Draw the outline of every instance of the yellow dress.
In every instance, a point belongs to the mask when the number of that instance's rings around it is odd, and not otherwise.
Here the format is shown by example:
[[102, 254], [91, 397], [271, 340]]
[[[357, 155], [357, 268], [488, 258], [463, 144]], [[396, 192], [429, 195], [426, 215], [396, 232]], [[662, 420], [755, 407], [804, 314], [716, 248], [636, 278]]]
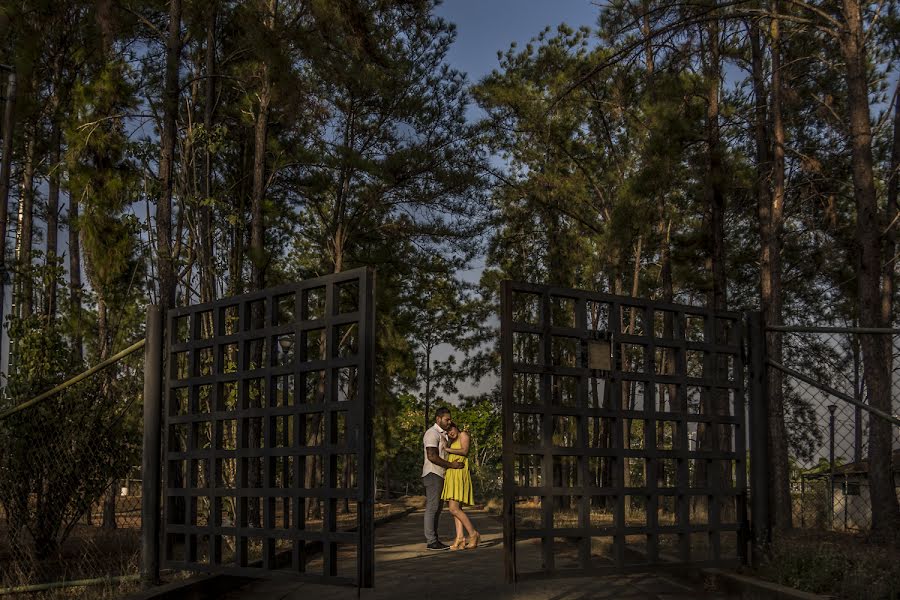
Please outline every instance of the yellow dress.
[[[446, 469], [442, 496], [442, 500], [456, 500], [465, 505], [474, 505], [473, 487], [468, 465], [468, 461], [467, 457], [448, 453], [448, 462], [463, 462], [465, 466], [461, 469], [453, 468]], [[458, 438], [451, 444], [450, 448], [459, 449], [461, 446]]]

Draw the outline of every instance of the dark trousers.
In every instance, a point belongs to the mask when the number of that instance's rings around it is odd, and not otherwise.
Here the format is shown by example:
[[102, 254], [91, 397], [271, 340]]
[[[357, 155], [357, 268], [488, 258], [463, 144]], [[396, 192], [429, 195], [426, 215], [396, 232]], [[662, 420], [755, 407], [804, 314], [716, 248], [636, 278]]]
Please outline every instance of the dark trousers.
[[426, 543], [430, 544], [438, 540], [438, 525], [443, 503], [441, 499], [444, 483], [444, 479], [435, 473], [429, 473], [423, 477], [423, 482], [426, 492], [426, 498], [424, 522], [424, 534], [426, 539]]

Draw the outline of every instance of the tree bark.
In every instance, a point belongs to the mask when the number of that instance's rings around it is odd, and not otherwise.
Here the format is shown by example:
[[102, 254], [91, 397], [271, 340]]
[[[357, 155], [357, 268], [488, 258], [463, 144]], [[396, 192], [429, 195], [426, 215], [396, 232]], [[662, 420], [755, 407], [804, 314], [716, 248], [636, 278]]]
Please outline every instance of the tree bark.
[[[265, 247], [264, 203], [266, 186], [266, 150], [268, 127], [269, 108], [271, 96], [269, 67], [265, 61], [259, 61], [260, 85], [257, 95], [258, 105], [254, 125], [254, 146], [251, 201], [250, 242], [251, 275], [250, 280], [251, 289], [260, 290], [265, 288], [268, 259]], [[248, 470], [248, 482], [251, 488], [261, 484], [261, 473], [258, 461], [253, 461]], [[249, 519], [252, 526], [260, 521], [259, 498], [251, 498], [249, 505]], [[251, 446], [255, 447], [261, 439], [262, 432], [258, 422], [251, 421], [248, 434]], [[267, 11], [263, 18], [268, 30], [273, 28], [274, 20], [275, 0], [265, 4]], [[261, 327], [263, 315], [254, 315]], [[261, 406], [261, 398], [258, 403], [251, 403]]]
[[[254, 157], [251, 205], [250, 244], [251, 270], [251, 284], [254, 289], [263, 289], [265, 286], [269, 257], [265, 249], [265, 225], [264, 204], [266, 189], [266, 151], [271, 94], [271, 84], [269, 66], [265, 61], [260, 61], [259, 68], [260, 86], [258, 92], [258, 104], [254, 127]], [[270, 0], [266, 4], [267, 12], [264, 19], [267, 29], [274, 30], [276, 4], [275, 0]]]
[[157, 205], [157, 246], [159, 277], [159, 298], [163, 308], [171, 308], [175, 306], [176, 282], [174, 248], [172, 234], [172, 203], [174, 162], [179, 90], [179, 71], [181, 48], [181, 0], [170, 0], [168, 33], [166, 45], [166, 61], [165, 82], [162, 101], [163, 121], [160, 133], [160, 158], [159, 171], [160, 193]]
[[72, 349], [76, 365], [81, 365], [83, 361], [83, 337], [81, 332], [82, 286], [80, 239], [78, 223], [79, 209], [78, 199], [70, 194], [69, 199], [68, 228], [69, 270], [69, 294], [70, 308], [75, 324], [72, 340]]
[[[725, 245], [724, 240], [725, 200], [723, 188], [722, 151], [720, 124], [719, 90], [721, 83], [721, 60], [719, 42], [719, 24], [717, 19], [710, 18], [707, 27], [708, 41], [706, 134], [707, 138], [708, 158], [706, 184], [706, 196], [711, 236], [709, 250], [711, 261], [712, 283], [710, 304], [712, 309], [723, 310], [727, 309], [727, 279], [725, 273]], [[717, 1], [713, 0], [712, 5], [716, 7]]]
[[[237, 195], [238, 203], [235, 218], [230, 230], [231, 244], [229, 262], [229, 272], [228, 295], [236, 295], [244, 292], [244, 280], [243, 273], [245, 242], [245, 202], [247, 197], [246, 178], [241, 176]], [[240, 164], [241, 174], [246, 173], [249, 169], [248, 163], [249, 148], [246, 138], [241, 141]]]
[[61, 159], [61, 135], [59, 125], [55, 117], [51, 125], [50, 146], [50, 168], [47, 203], [46, 254], [45, 252], [46, 264], [52, 268], [48, 278], [43, 312], [50, 319], [55, 319], [57, 308], [57, 289], [59, 283], [56, 274], [56, 266], [58, 255], [58, 227]]
[[[723, 151], [721, 141], [719, 91], [721, 84], [721, 62], [719, 22], [716, 13], [711, 13], [705, 27], [706, 39], [704, 72], [706, 87], [706, 117], [705, 132], [707, 151], [707, 162], [704, 186], [707, 218], [709, 228], [707, 244], [707, 265], [712, 279], [708, 295], [708, 306], [714, 310], [725, 310], [727, 306], [727, 279], [725, 273], [725, 247], [724, 240], [725, 198], [722, 184], [724, 175], [722, 165]], [[710, 392], [700, 394], [701, 414], [725, 414], [727, 410], [727, 395]], [[715, 428], [698, 422], [697, 431], [698, 443], [709, 449], [716, 435]], [[694, 476], [699, 485], [705, 485], [708, 475], [705, 461], [699, 461]], [[721, 369], [719, 365], [707, 359], [703, 366], [704, 372]], [[717, 0], [712, 0], [709, 5], [713, 11], [717, 6]]]
[[[760, 245], [760, 305], [765, 326], [782, 325], [782, 268], [781, 253], [783, 233], [783, 210], [785, 187], [785, 133], [782, 112], [783, 82], [780, 23], [778, 19], [772, 19], [770, 32], [772, 69], [771, 100], [773, 147], [770, 154], [766, 123], [766, 95], [762, 63], [763, 51], [758, 29], [754, 25], [751, 34], [755, 104], [755, 130], [757, 162], [757, 192]], [[767, 384], [770, 409], [768, 422], [769, 436], [769, 451], [771, 459], [769, 504], [773, 524], [776, 530], [788, 530], [792, 525], [792, 508], [790, 494], [787, 436], [784, 416], [783, 376], [777, 369], [768, 369]], [[781, 362], [782, 341], [780, 332], [767, 333], [768, 352], [776, 360]], [[778, 1], [772, 0], [772, 13], [778, 13]]]
[[[861, 4], [858, 0], [843, 0], [845, 26], [841, 32], [840, 44], [845, 64], [848, 93], [847, 111], [849, 118], [853, 185], [857, 215], [856, 238], [860, 263], [858, 278], [858, 301], [861, 327], [888, 327], [891, 323], [890, 306], [886, 315], [882, 306], [882, 241], [879, 235], [886, 224], [879, 217], [876, 194], [866, 64], [865, 35]], [[869, 479], [872, 516], [872, 533], [877, 536], [893, 536], [900, 525], [900, 516], [891, 467], [892, 453], [892, 425], [873, 416], [870, 420], [869, 443]], [[861, 341], [864, 377], [871, 406], [891, 414], [891, 335], [863, 335]]]
[[[204, 162], [202, 183], [204, 201], [200, 211], [199, 234], [199, 278], [201, 302], [210, 302], [216, 298], [216, 283], [213, 259], [212, 208], [209, 204], [212, 194], [213, 159], [208, 142], [204, 151]], [[214, 3], [210, 9], [209, 19], [207, 24], [206, 41], [205, 69], [206, 75], [204, 101], [204, 129], [208, 137], [212, 131], [215, 100], [216, 41], [217, 5]]]
[[10, 72], [7, 80], [2, 133], [2, 157], [0, 157], [0, 239], [4, 243], [0, 243], [0, 283], [5, 283], [6, 265], [6, 247], [5, 243], [9, 217], [8, 212], [14, 130], [15, 116], [16, 84], [16, 77], [15, 72]]
[[[269, 98], [266, 84], [260, 93], [260, 104], [254, 127], [254, 151], [253, 182], [251, 202], [250, 244], [249, 248], [251, 260], [251, 284], [254, 289], [263, 289], [265, 285], [267, 265], [268, 261], [265, 249], [264, 199], [265, 191], [265, 158], [268, 123], [268, 108]], [[267, 71], [267, 67], [263, 67], [263, 71]]]
[[118, 482], [117, 480], [113, 480], [104, 500], [104, 505], [102, 525], [102, 529], [117, 529], [116, 514], [116, 501]]
[[29, 318], [33, 312], [33, 285], [34, 281], [32, 267], [34, 183], [35, 159], [35, 132], [33, 131], [26, 144], [25, 158], [23, 169], [22, 191], [20, 201], [20, 221], [18, 259], [18, 278], [20, 282], [19, 315], [23, 318]]
[[[892, 326], [896, 284], [894, 274], [896, 270], [896, 262], [895, 257], [897, 248], [898, 212], [898, 188], [900, 188], [900, 135], [900, 83], [898, 83], [894, 98], [894, 111], [893, 134], [887, 192], [887, 207], [885, 237], [885, 245], [883, 267], [882, 320], [888, 326]], [[888, 357], [887, 372], [892, 372], [892, 350], [888, 349]]]

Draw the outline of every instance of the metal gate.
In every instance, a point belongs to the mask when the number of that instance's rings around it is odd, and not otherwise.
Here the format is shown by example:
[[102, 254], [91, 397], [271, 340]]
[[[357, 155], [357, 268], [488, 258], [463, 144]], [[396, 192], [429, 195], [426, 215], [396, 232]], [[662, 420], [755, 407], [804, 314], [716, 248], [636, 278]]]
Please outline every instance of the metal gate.
[[360, 269], [170, 311], [167, 316], [165, 416], [165, 507], [163, 564], [171, 568], [259, 576], [275, 571], [290, 572], [307, 579], [372, 587], [374, 563], [373, 502], [374, 451], [370, 425], [373, 405], [374, 276], [371, 270]]
[[506, 581], [511, 582], [532, 576], [581, 575], [639, 571], [662, 566], [731, 566], [747, 560], [746, 489], [746, 439], [744, 395], [743, 326], [740, 314], [590, 292], [506, 281], [503, 285], [501, 307], [504, 533]]

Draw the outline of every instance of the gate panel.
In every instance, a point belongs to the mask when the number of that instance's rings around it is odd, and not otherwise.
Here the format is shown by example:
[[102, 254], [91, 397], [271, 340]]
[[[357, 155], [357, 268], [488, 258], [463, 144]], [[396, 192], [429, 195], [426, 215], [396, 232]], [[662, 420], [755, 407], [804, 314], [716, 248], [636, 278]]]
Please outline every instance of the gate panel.
[[360, 269], [170, 311], [167, 319], [164, 565], [175, 569], [222, 572], [259, 577], [275, 571], [292, 573], [304, 579], [372, 587], [374, 562], [374, 449], [370, 426], [373, 406], [374, 276], [370, 270]]
[[535, 576], [580, 575], [640, 571], [663, 566], [730, 566], [746, 559], [746, 440], [744, 396], [743, 328], [740, 314], [590, 292], [506, 281], [503, 286], [501, 306], [502, 394], [504, 434], [504, 535], [507, 581]]

